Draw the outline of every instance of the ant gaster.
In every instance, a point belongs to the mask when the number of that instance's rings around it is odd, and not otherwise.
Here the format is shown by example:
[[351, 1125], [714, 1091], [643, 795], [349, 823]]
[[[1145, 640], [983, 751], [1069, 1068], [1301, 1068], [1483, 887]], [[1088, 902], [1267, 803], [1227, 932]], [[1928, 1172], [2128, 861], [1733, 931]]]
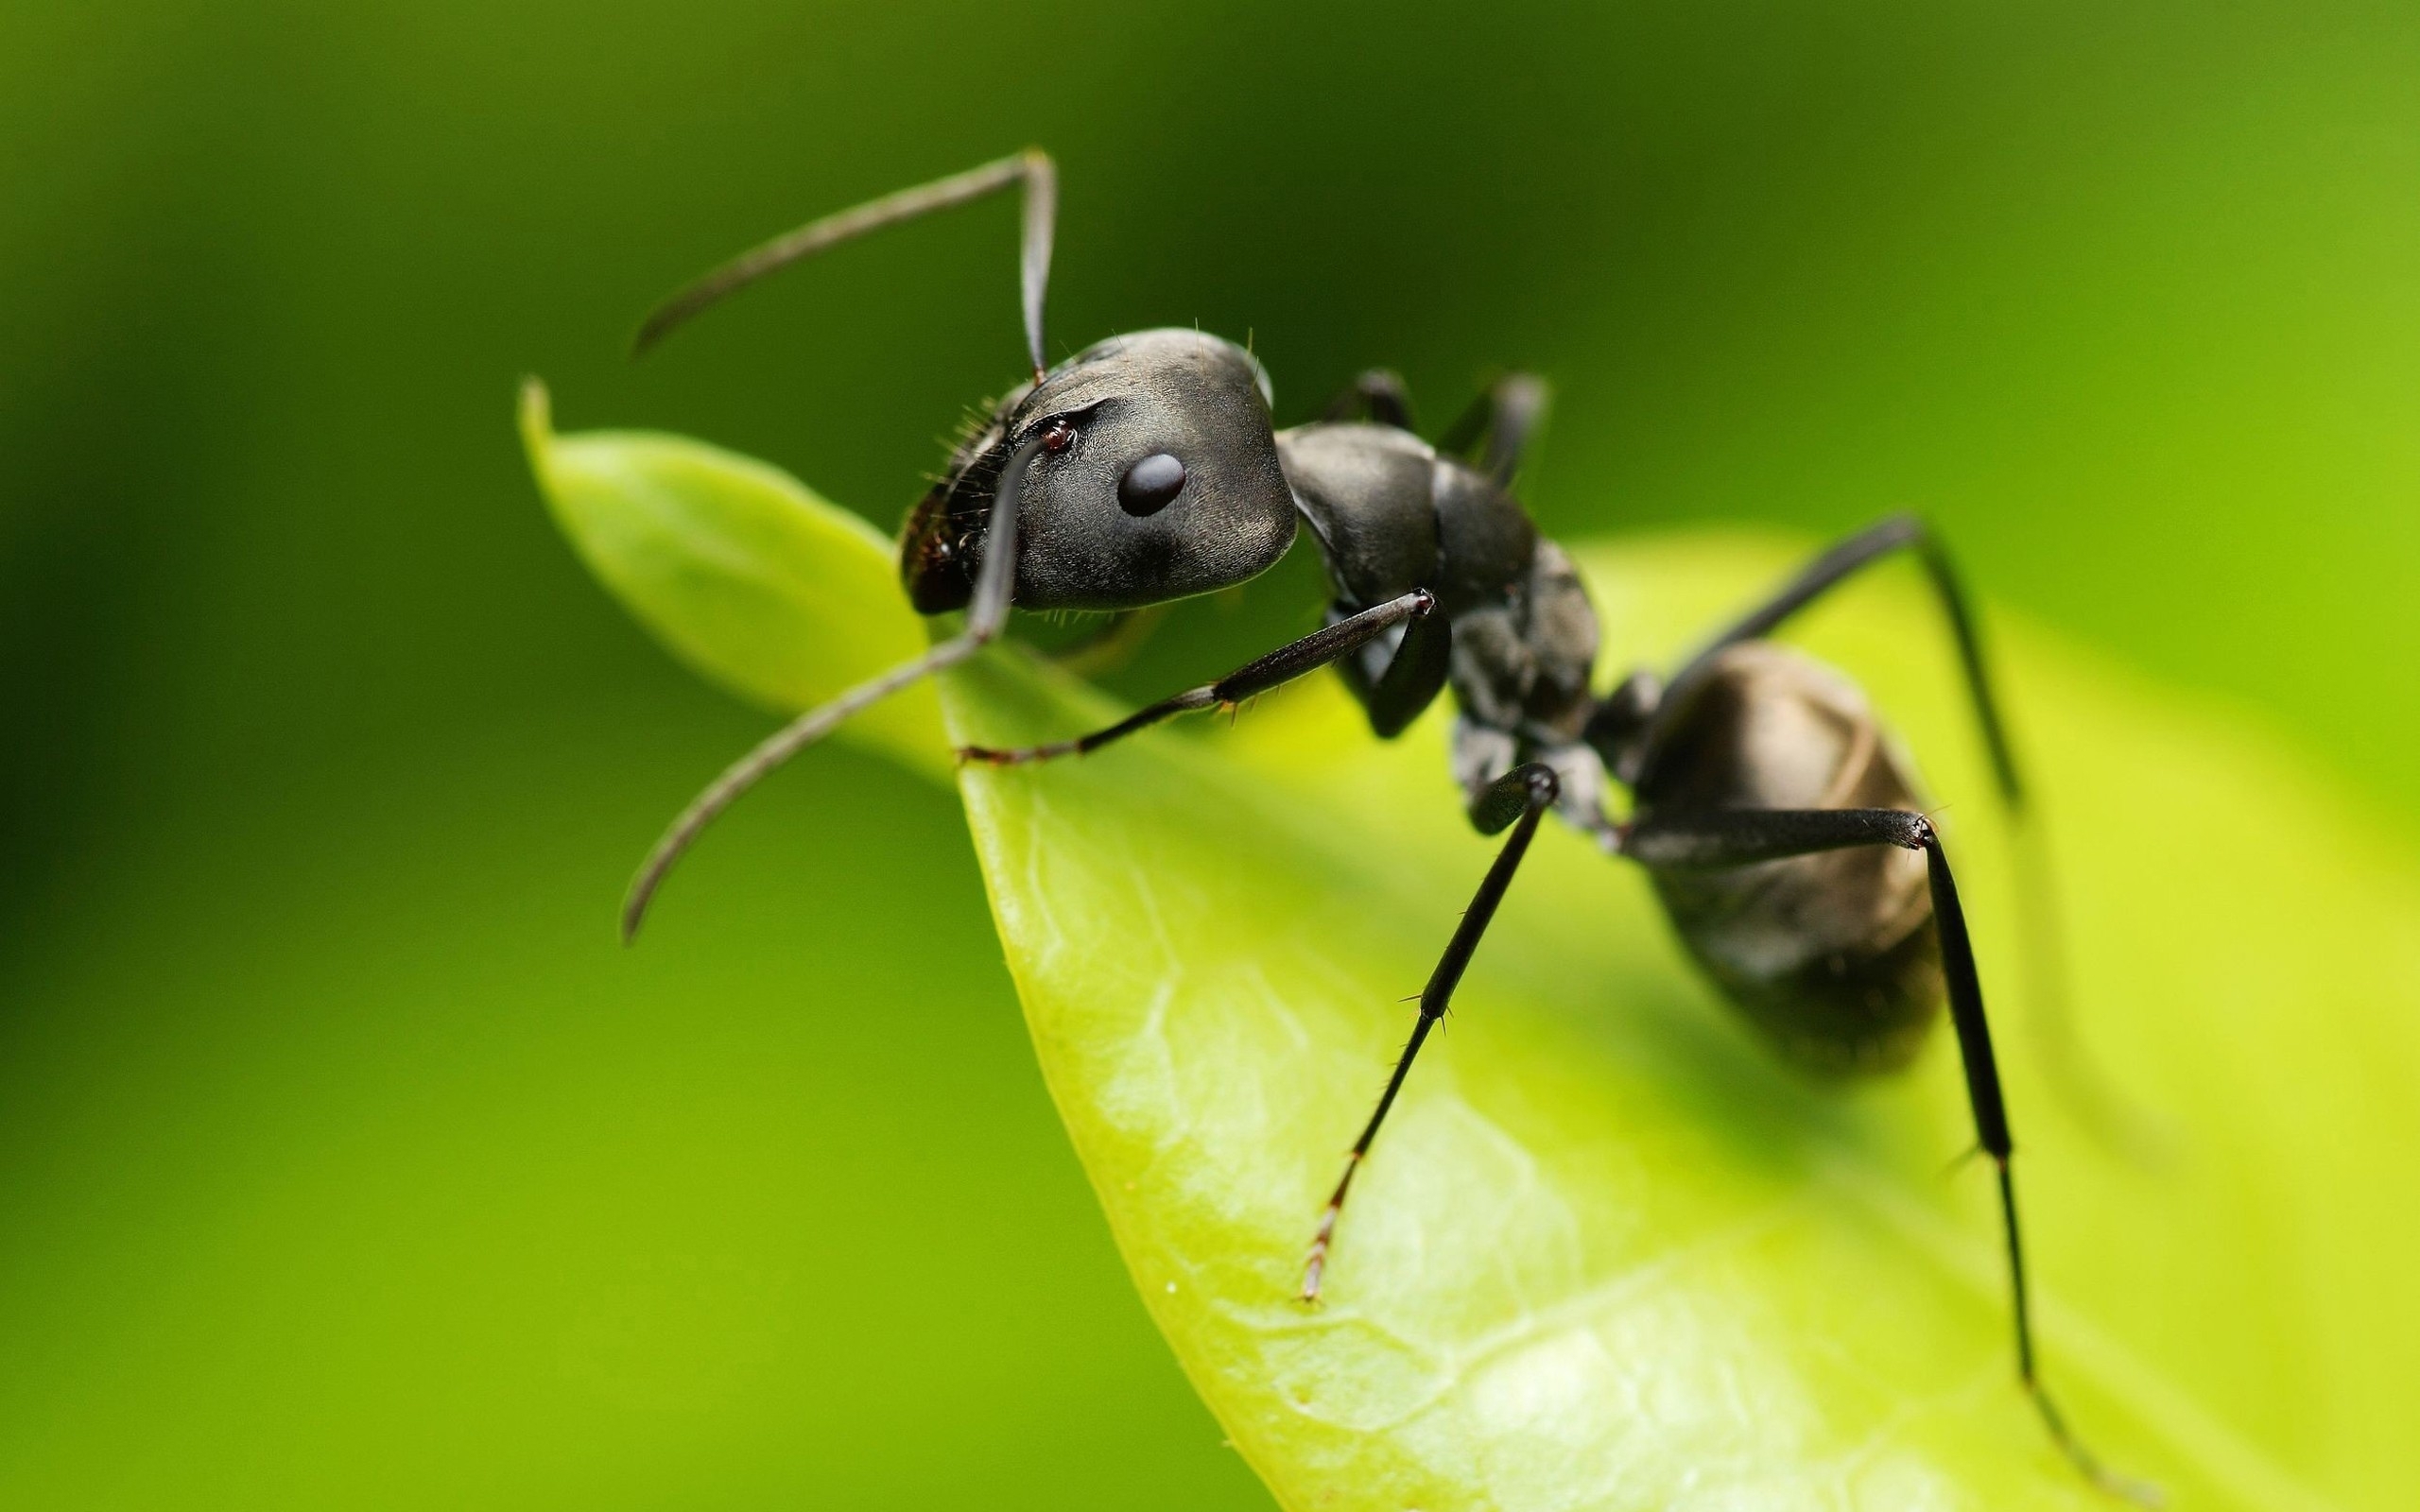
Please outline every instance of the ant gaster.
[[[1602, 698], [1590, 691], [1599, 627], [1582, 579], [1508, 490], [1546, 395], [1528, 376], [1502, 379], [1435, 446], [1415, 436], [1399, 379], [1366, 373], [1316, 423], [1273, 431], [1267, 373], [1243, 347], [1193, 330], [1159, 329], [1100, 341], [1053, 368], [1045, 363], [1043, 310], [1055, 218], [1056, 168], [1033, 149], [812, 223], [751, 251], [665, 302], [639, 332], [641, 352], [708, 304], [782, 266], [867, 232], [1019, 185], [1023, 189], [1022, 303], [1031, 378], [1000, 400], [908, 519], [899, 552], [904, 589], [920, 613], [966, 610], [959, 634], [794, 720], [725, 772], [674, 822], [634, 881], [622, 919], [629, 937], [667, 869], [714, 816], [767, 772], [872, 703], [966, 659], [1003, 631], [1010, 610], [1132, 610], [1244, 583], [1275, 564], [1307, 525], [1324, 560], [1333, 596], [1323, 627], [1209, 683], [1176, 694], [1106, 728], [1046, 746], [961, 750], [961, 759], [1008, 766], [1083, 754], [1182, 713], [1231, 707], [1321, 667], [1336, 666], [1382, 739], [1399, 734], [1449, 686], [1458, 710], [1450, 757], [1476, 828], [1508, 835], [1421, 993], [1414, 1027], [1315, 1228], [1300, 1295], [1318, 1298], [1350, 1186], [1549, 810], [1646, 869], [1683, 943], [1715, 983], [1789, 1059], [1827, 1074], [1872, 1074], [1907, 1066], [1946, 998], [1981, 1152], [1994, 1162], [2009, 1261], [2018, 1376], [2058, 1448], [2095, 1485], [2142, 1502], [2155, 1491], [2106, 1469], [2066, 1425], [2038, 1374], [2011, 1163], [2014, 1147], [1968, 932], [1947, 856], [1871, 710], [1845, 677], [1764, 638], [1809, 603], [1877, 558], [1912, 552], [1944, 608], [2000, 791], [2013, 807], [2023, 795], [1967, 607], [1944, 551], [1918, 521], [1895, 517], [1841, 542], [1665, 678], [1636, 671]], [[1634, 797], [1627, 823], [1606, 816], [1606, 787], [1617, 781]]]

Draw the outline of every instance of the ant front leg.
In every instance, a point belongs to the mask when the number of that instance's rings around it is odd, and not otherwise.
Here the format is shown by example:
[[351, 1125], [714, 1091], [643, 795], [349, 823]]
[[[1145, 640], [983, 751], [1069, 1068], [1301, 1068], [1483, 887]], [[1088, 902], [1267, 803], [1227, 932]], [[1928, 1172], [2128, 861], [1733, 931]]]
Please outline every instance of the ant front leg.
[[[1510, 372], [1494, 381], [1448, 427], [1436, 443], [1437, 451], [1465, 459], [1490, 475], [1500, 488], [1509, 484], [1547, 410], [1550, 391], [1545, 380], [1526, 372]], [[1357, 375], [1353, 382], [1323, 408], [1320, 418], [1326, 422], [1368, 421], [1408, 431], [1416, 430], [1409, 388], [1401, 375], [1390, 369], [1369, 369]]]
[[1996, 1167], [2012, 1294], [2019, 1379], [2058, 1448], [2096, 1486], [2149, 1507], [2161, 1504], [2158, 1488], [2108, 1469], [2071, 1431], [2039, 1379], [2024, 1255], [2011, 1168], [2014, 1145], [1969, 932], [1951, 870], [1938, 834], [1924, 815], [1897, 810], [1721, 810], [1693, 814], [1650, 815], [1623, 832], [1619, 851], [1653, 870], [1685, 870], [1736, 867], [1856, 847], [1890, 845], [1924, 853], [1945, 989], [1979, 1146]]
[[1000, 765], [1027, 764], [1085, 753], [1181, 713], [1232, 706], [1355, 653], [1398, 626], [1410, 622], [1402, 644], [1373, 696], [1374, 705], [1382, 693], [1392, 708], [1409, 701], [1424, 683], [1423, 708], [1444, 680], [1447, 644], [1444, 616], [1435, 613], [1437, 600], [1426, 590], [1415, 590], [1378, 606], [1355, 613], [1244, 665], [1219, 680], [1178, 693], [1108, 727], [1064, 741], [1016, 748], [961, 747], [960, 759]]
[[1479, 885], [1419, 998], [1419, 1017], [1372, 1114], [1349, 1153], [1344, 1171], [1320, 1219], [1306, 1261], [1301, 1297], [1306, 1303], [1318, 1299], [1336, 1228], [1352, 1183], [1404, 1084], [1413, 1061], [1432, 1028], [1446, 1014], [1453, 995], [1528, 849], [1544, 814], [1555, 805], [1560, 786], [1553, 770], [1543, 763], [1529, 763], [1506, 774], [1478, 796], [1470, 808], [1472, 822], [1484, 835], [1512, 830]]
[[1413, 413], [1408, 386], [1400, 374], [1390, 369], [1374, 368], [1363, 370], [1322, 410], [1321, 419], [1327, 422], [1367, 421], [1408, 431], [1413, 430]]

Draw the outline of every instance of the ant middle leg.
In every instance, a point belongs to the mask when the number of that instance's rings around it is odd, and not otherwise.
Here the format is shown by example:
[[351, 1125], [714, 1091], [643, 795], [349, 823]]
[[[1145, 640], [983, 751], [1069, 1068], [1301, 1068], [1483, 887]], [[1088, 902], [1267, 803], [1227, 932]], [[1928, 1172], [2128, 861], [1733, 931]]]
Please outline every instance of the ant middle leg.
[[[1509, 484], [1545, 414], [1550, 392], [1545, 379], [1516, 370], [1495, 379], [1441, 435], [1435, 443], [1438, 451], [1468, 460], [1502, 486]], [[1407, 431], [1417, 430], [1409, 387], [1400, 374], [1390, 369], [1376, 368], [1363, 370], [1322, 410], [1321, 420], [1330, 422], [1365, 421]]]
[[1548, 407], [1551, 388], [1542, 377], [1514, 370], [1495, 378], [1437, 439], [1437, 450], [1468, 459], [1500, 487], [1510, 486]]
[[1618, 850], [1652, 870], [1687, 870], [1730, 868], [1857, 847], [1888, 845], [1923, 852], [1949, 1011], [1957, 1040], [1979, 1145], [1995, 1164], [2011, 1288], [2018, 1376], [2055, 1445], [2084, 1476], [2101, 1489], [2148, 1506], [2160, 1504], [2158, 1488], [2110, 1469], [2073, 1433], [2040, 1380], [2023, 1248], [2011, 1167], [2014, 1146], [1969, 931], [1946, 854], [1930, 821], [1918, 813], [1883, 809], [1796, 810], [1733, 809], [1684, 814], [1651, 814], [1624, 829]]
[[1512, 830], [1476, 892], [1419, 998], [1419, 1017], [1372, 1114], [1350, 1150], [1343, 1173], [1322, 1214], [1306, 1260], [1301, 1297], [1306, 1303], [1318, 1299], [1338, 1222], [1353, 1181], [1398, 1096], [1413, 1062], [1432, 1028], [1447, 1013], [1454, 993], [1517, 869], [1545, 814], [1555, 805], [1560, 786], [1551, 767], [1535, 762], [1514, 768], [1479, 794], [1469, 810], [1471, 820], [1483, 835]]

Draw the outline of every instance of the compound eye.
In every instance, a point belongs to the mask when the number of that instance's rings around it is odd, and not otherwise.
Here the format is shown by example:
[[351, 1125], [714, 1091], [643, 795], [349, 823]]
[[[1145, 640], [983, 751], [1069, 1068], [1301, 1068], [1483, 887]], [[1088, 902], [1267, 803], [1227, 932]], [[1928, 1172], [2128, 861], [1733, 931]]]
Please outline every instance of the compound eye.
[[1154, 514], [1171, 503], [1183, 490], [1188, 477], [1184, 464], [1172, 455], [1161, 453], [1144, 457], [1129, 467], [1118, 483], [1119, 503], [1128, 514], [1139, 517]]

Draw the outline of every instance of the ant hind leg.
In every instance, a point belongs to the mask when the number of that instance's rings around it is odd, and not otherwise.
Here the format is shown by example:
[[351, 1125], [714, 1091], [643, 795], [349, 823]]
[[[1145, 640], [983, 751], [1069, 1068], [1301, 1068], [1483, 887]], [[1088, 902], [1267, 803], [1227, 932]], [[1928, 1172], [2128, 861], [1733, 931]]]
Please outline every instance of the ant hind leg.
[[1923, 815], [1899, 810], [1848, 809], [1841, 810], [1721, 810], [1691, 814], [1651, 815], [1627, 828], [1620, 851], [1651, 869], [1682, 870], [1726, 868], [1857, 847], [1890, 845], [1924, 853], [1947, 997], [1979, 1146], [1996, 1167], [2012, 1295], [2018, 1376], [2053, 1442], [2085, 1478], [2103, 1490], [2148, 1507], [2162, 1504], [2158, 1487], [2109, 1469], [2072, 1432], [2040, 1379], [2012, 1165], [2014, 1147], [1971, 938], [1949, 863], [1935, 829]]

